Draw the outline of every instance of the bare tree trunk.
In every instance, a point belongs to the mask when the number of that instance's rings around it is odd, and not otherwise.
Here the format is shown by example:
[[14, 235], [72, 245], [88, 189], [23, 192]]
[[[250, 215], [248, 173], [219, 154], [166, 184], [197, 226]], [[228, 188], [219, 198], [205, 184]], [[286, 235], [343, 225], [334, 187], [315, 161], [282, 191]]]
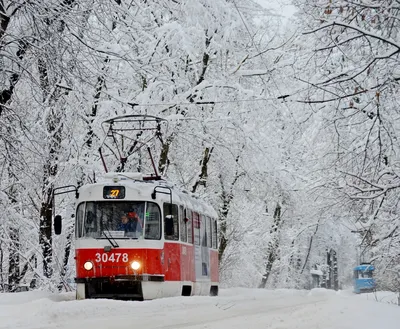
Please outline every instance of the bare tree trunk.
[[[23, 5], [17, 6], [14, 10], [7, 14], [8, 9], [3, 0], [0, 0], [0, 51], [4, 46], [3, 39], [7, 32], [12, 16], [16, 14], [19, 9], [23, 7]], [[20, 72], [11, 72], [9, 79], [9, 86], [0, 91], [0, 116], [4, 109], [4, 105], [9, 102], [13, 94], [15, 85], [18, 81], [20, 76]], [[17, 59], [22, 60], [25, 54], [28, 47], [28, 44], [21, 39], [15, 41], [15, 44], [19, 44], [16, 53]]]
[[[165, 142], [160, 138], [162, 145], [158, 167], [159, 172], [161, 175], [165, 175], [170, 161], [168, 156], [170, 147], [175, 137], [173, 132], [166, 140]], [[192, 188], [192, 192], [195, 192], [199, 184], [202, 185], [202, 178], [206, 178], [207, 174], [207, 164], [211, 155], [213, 147], [211, 150], [207, 147], [204, 154], [202, 165], [202, 172], [200, 175], [199, 179]], [[207, 52], [203, 52], [202, 69], [198, 80], [195, 85], [199, 85], [200, 83], [204, 81], [207, 70], [208, 69], [210, 56]], [[196, 94], [191, 94], [187, 97], [191, 103], [195, 102]], [[206, 37], [205, 45], [207, 50], [211, 42], [211, 38]], [[178, 109], [178, 111], [185, 117], [187, 112], [186, 111]], [[203, 169], [205, 171], [203, 174]]]
[[9, 256], [8, 287], [10, 292], [14, 292], [18, 286], [20, 281], [20, 251], [19, 232], [18, 228], [12, 227], [9, 230], [10, 241], [9, 248]]
[[0, 241], [0, 286], [4, 293], [5, 291], [5, 284], [3, 275], [3, 271], [4, 253], [2, 247], [3, 244], [1, 240]]
[[206, 183], [208, 176], [208, 163], [211, 157], [214, 148], [212, 147], [213, 148], [206, 147], [203, 154], [203, 157], [200, 164], [201, 164], [201, 171], [198, 178], [195, 183], [192, 189], [192, 193], [195, 193], [199, 185], [206, 187]]
[[[16, 291], [21, 279], [20, 272], [20, 241], [19, 226], [14, 217], [9, 220], [9, 225], [8, 229], [10, 242], [8, 246], [9, 256], [8, 281], [8, 291], [12, 292]], [[8, 177], [11, 183], [9, 188], [7, 192], [8, 198], [11, 205], [16, 205], [18, 196], [17, 195], [16, 183], [17, 179], [13, 171], [13, 160], [14, 155], [12, 151], [6, 145], [6, 150], [9, 156], [8, 173]], [[7, 130], [10, 135], [14, 134], [13, 133], [13, 128], [8, 126]]]
[[271, 240], [268, 246], [267, 252], [267, 256], [265, 268], [265, 272], [260, 285], [259, 288], [265, 288], [266, 284], [271, 273], [272, 267], [277, 257], [277, 250], [279, 246], [278, 229], [280, 225], [281, 221], [281, 206], [278, 202], [275, 208], [273, 219], [274, 217], [274, 222], [272, 227], [270, 231], [271, 236]]
[[219, 215], [220, 230], [219, 233], [219, 240], [220, 240], [218, 252], [219, 252], [219, 262], [221, 262], [223, 255], [228, 243], [227, 232], [227, 219], [229, 211], [229, 207], [232, 197], [231, 195], [227, 195], [225, 191], [223, 191], [221, 195], [222, 202], [222, 206]]
[[61, 122], [62, 118], [60, 114], [55, 112], [55, 102], [59, 99], [58, 90], [59, 87], [55, 87], [50, 93], [50, 84], [47, 72], [47, 66], [45, 61], [39, 59], [39, 69], [41, 85], [44, 92], [44, 105], [48, 104], [52, 107], [46, 120], [47, 129], [50, 139], [48, 146], [48, 154], [45, 160], [44, 166], [42, 191], [43, 195], [43, 199], [40, 211], [39, 236], [39, 242], [42, 249], [43, 261], [43, 270], [45, 277], [50, 278], [52, 274], [52, 228], [53, 200], [54, 186], [53, 182], [58, 172], [58, 153], [60, 149], [61, 139], [61, 134], [63, 126]]
[[[206, 52], [203, 53], [203, 57], [202, 64], [203, 64], [201, 73], [197, 82], [197, 85], [204, 81], [206, 72], [209, 64], [210, 55]], [[206, 37], [205, 46], [206, 44], [206, 50], [209, 46], [212, 38]]]
[[4, 4], [3, 0], [0, 0], [0, 42], [3, 37], [6, 31], [10, 21], [10, 17], [6, 15], [6, 8]]
[[302, 268], [300, 273], [302, 274], [307, 264], [309, 256], [311, 252], [313, 241], [313, 237], [317, 234], [319, 227], [319, 220], [316, 226], [316, 228], [313, 234], [310, 239], [309, 246], [304, 264]]
[[[9, 80], [9, 86], [0, 91], [0, 116], [5, 109], [4, 105], [5, 105], [10, 101], [14, 91], [15, 86], [19, 80], [20, 76], [20, 73], [15, 73], [15, 72], [10, 75]], [[24, 56], [28, 47], [28, 44], [22, 41], [22, 40], [18, 42], [18, 50], [16, 53], [17, 56], [21, 61]]]
[[[223, 255], [228, 244], [227, 227], [227, 220], [230, 208], [230, 204], [233, 198], [233, 189], [239, 178], [245, 174], [243, 173], [239, 173], [237, 168], [233, 181], [230, 186], [229, 191], [226, 191], [224, 185], [222, 181], [222, 176], [220, 175], [221, 186], [222, 190], [220, 197], [222, 201], [222, 205], [218, 212], [219, 214], [219, 219], [218, 217], [220, 229], [219, 234], [219, 245], [218, 249], [219, 253], [219, 262], [221, 262]], [[236, 156], [235, 162], [238, 163], [240, 156]]]
[[170, 164], [169, 156], [169, 152], [170, 146], [172, 143], [174, 139], [175, 135], [173, 132], [171, 135], [167, 137], [166, 141], [164, 142], [160, 136], [159, 138], [162, 144], [159, 162], [158, 165], [158, 170], [160, 175], [165, 175], [168, 168], [169, 162]]
[[[86, 144], [89, 148], [91, 148], [93, 141], [94, 134], [93, 127], [93, 123], [98, 113], [98, 105], [101, 95], [102, 92], [105, 87], [105, 77], [102, 73], [97, 79], [96, 85], [95, 88], [95, 93], [93, 97], [93, 102], [91, 112], [88, 119], [88, 128]], [[105, 72], [107, 67], [107, 63], [109, 63], [109, 57], [106, 57], [102, 71]]]
[[53, 187], [51, 184], [50, 187], [45, 188], [45, 194], [47, 194], [47, 200], [42, 203], [40, 214], [39, 231], [39, 243], [41, 247], [42, 251], [43, 263], [43, 272], [45, 277], [50, 278], [52, 274], [52, 270], [51, 266], [52, 260], [52, 230], [51, 226], [52, 222], [52, 215], [53, 205], [51, 197], [53, 191]]

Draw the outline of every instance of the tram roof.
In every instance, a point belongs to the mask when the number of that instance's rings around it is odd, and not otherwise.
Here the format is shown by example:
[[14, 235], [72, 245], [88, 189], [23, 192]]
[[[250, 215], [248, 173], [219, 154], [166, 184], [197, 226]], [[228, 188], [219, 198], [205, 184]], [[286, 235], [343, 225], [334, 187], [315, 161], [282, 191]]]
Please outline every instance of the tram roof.
[[354, 270], [359, 271], [374, 271], [375, 269], [375, 267], [371, 264], [363, 264], [356, 266], [354, 269]]

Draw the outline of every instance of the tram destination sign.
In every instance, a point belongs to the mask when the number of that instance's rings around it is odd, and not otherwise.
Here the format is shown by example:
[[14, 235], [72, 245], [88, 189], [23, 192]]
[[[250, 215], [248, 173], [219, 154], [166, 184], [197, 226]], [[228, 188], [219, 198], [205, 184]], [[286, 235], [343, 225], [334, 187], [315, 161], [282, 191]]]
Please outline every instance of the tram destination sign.
[[124, 199], [125, 197], [125, 187], [123, 186], [104, 186], [103, 189], [103, 198], [106, 199]]

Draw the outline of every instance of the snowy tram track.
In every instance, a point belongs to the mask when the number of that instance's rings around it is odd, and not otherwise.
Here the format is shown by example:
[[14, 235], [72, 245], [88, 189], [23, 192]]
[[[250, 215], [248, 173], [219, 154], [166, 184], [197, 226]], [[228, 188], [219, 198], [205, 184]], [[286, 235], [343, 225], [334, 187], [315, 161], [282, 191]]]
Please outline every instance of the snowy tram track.
[[[326, 298], [320, 299], [316, 299], [312, 301], [286, 305], [284, 306], [262, 305], [252, 310], [248, 310], [244, 312], [240, 311], [235, 314], [229, 313], [225, 313], [213, 314], [209, 316], [204, 315], [190, 321], [186, 321], [181, 323], [176, 323], [168, 325], [163, 324], [155, 327], [149, 326], [146, 328], [159, 329], [190, 328], [196, 327], [207, 328], [211, 325], [210, 328], [236, 328], [235, 323], [230, 323], [222, 327], [220, 322], [234, 322], [244, 317], [246, 321], [250, 320], [253, 322], [258, 319], [250, 319], [256, 317], [261, 318], [266, 317], [270, 317], [272, 313], [276, 318], [279, 314], [283, 318], [292, 313], [288, 312], [301, 309], [308, 305], [319, 303], [327, 302]], [[239, 328], [244, 328], [244, 324], [241, 320], [236, 323], [238, 329]], [[284, 323], [284, 320], [280, 321]]]
[[140, 302], [129, 302], [109, 300], [91, 300], [75, 301], [73, 294], [48, 294], [35, 292], [14, 294], [0, 294], [0, 328], [27, 329], [46, 328], [73, 329], [77, 328], [112, 329], [144, 328], [149, 329], [227, 329], [259, 329], [315, 329], [319, 328], [330, 329], [352, 329], [359, 326], [365, 329], [383, 328], [388, 329], [397, 329], [400, 322], [400, 312], [397, 306], [366, 300], [365, 296], [357, 296], [350, 293], [329, 291], [320, 289], [309, 291], [245, 289], [223, 289], [219, 297], [179, 297]]

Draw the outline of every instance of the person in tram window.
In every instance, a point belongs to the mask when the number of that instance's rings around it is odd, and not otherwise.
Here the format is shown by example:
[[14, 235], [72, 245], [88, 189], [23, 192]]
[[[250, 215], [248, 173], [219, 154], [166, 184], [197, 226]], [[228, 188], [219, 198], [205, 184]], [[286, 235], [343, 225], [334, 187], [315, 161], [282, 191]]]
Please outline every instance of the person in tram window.
[[128, 232], [133, 232], [135, 231], [133, 227], [133, 223], [129, 221], [128, 216], [124, 214], [124, 215], [121, 216], [121, 221], [118, 226], [116, 230]]
[[139, 232], [141, 233], [143, 231], [142, 222], [138, 215], [135, 211], [131, 211], [133, 212], [128, 212], [128, 216], [129, 220], [132, 225], [133, 231], [135, 232]]

